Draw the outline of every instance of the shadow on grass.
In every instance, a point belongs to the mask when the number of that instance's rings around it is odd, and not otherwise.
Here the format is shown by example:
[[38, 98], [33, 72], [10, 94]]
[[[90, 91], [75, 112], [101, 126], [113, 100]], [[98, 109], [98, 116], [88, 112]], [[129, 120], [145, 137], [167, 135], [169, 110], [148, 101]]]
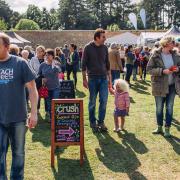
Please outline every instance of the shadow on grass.
[[33, 133], [32, 137], [32, 141], [35, 142], [41, 142], [45, 147], [49, 147], [51, 145], [50, 142], [51, 132], [51, 128], [50, 123], [47, 122], [47, 119], [44, 120], [41, 116], [40, 114], [38, 118], [38, 120], [39, 118], [38, 123], [35, 129], [31, 130], [32, 134]]
[[[98, 157], [101, 162], [109, 169], [114, 172], [117, 172], [126, 173], [131, 180], [137, 179], [146, 180], [147, 180], [147, 178], [139, 172], [137, 170], [141, 165], [141, 164], [136, 155], [135, 152], [142, 154], [146, 153], [148, 150], [145, 145], [132, 134], [128, 134], [127, 131], [122, 137], [124, 138], [123, 143], [124, 144], [120, 144], [111, 137], [108, 133], [104, 134], [95, 134], [99, 142], [100, 148], [97, 148], [96, 151]], [[138, 144], [136, 146], [135, 142], [136, 143]]]
[[136, 83], [131, 85], [131, 89], [137, 92], [138, 93], [142, 94], [151, 95], [147, 90], [148, 90], [148, 88], [140, 83], [134, 82]]
[[60, 154], [57, 154], [57, 159], [58, 165], [57, 169], [53, 168], [52, 169], [54, 175], [54, 179], [57, 180], [77, 180], [82, 179], [94, 180], [94, 176], [93, 176], [91, 168], [88, 160], [86, 155], [85, 153], [85, 158], [83, 166], [80, 166], [80, 160], [76, 160], [60, 158]]
[[130, 97], [130, 103], [136, 103], [132, 97]]
[[137, 82], [144, 85], [149, 86], [151, 86], [151, 82], [150, 84], [151, 81], [147, 80], [146, 81], [142, 80], [138, 80]]
[[119, 133], [118, 134], [119, 137], [122, 138], [123, 138], [122, 143], [126, 146], [130, 145], [129, 146], [137, 153], [140, 154], [144, 154], [148, 152], [148, 150], [144, 143], [138, 139], [136, 138], [135, 134], [131, 133], [128, 133], [125, 129], [123, 134]]
[[180, 139], [174, 136], [169, 137], [171, 138], [165, 138], [172, 146], [174, 151], [179, 155], [180, 155]]
[[76, 88], [76, 93], [75, 93], [77, 98], [82, 98], [86, 97], [86, 94], [84, 92], [80, 91], [77, 89]]
[[180, 130], [180, 122], [178, 120], [174, 119], [173, 118], [172, 125], [176, 127], [179, 132]]

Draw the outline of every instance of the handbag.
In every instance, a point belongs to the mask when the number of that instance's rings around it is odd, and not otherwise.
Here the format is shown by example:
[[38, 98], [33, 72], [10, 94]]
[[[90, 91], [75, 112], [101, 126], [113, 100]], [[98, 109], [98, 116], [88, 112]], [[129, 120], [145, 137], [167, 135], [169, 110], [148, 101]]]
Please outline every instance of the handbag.
[[42, 98], [47, 98], [48, 96], [48, 88], [45, 86], [44, 86], [40, 87], [40, 89], [38, 91], [39, 97]]

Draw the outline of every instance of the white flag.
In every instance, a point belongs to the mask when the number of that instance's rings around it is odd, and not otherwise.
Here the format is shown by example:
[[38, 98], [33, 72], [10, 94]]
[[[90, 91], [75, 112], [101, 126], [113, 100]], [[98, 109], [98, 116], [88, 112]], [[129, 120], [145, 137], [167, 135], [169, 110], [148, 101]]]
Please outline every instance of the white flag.
[[129, 19], [133, 25], [136, 30], [137, 30], [137, 17], [134, 13], [130, 13], [128, 17], [129, 17]]
[[142, 20], [145, 30], [146, 28], [146, 14], [145, 9], [141, 9], [140, 12], [140, 16]]

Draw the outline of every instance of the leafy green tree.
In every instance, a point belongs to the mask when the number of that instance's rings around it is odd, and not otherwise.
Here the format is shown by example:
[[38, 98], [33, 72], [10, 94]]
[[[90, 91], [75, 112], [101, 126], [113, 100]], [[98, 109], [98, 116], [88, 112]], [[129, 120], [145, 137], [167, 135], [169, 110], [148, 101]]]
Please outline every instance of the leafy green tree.
[[13, 12], [11, 17], [10, 20], [10, 27], [13, 28], [14, 28], [21, 18], [21, 15], [17, 12]]
[[50, 29], [51, 29], [52, 24], [51, 21], [51, 17], [47, 9], [45, 8], [43, 8], [42, 13], [40, 14], [42, 14], [40, 22], [41, 28], [45, 30]]
[[38, 9], [40, 8], [34, 5], [30, 4], [29, 6], [28, 4], [28, 8], [26, 12], [26, 18], [34, 21], [40, 25], [42, 16], [42, 13], [40, 9]]
[[59, 2], [59, 6], [58, 13], [59, 23], [61, 27], [61, 28], [66, 29], [87, 29], [91, 28], [92, 20], [91, 16], [92, 17], [89, 13], [89, 10], [87, 9], [87, 5], [85, 0], [78, 0], [80, 1], [72, 0], [60, 0]]
[[0, 0], [0, 18], [3, 19], [4, 19], [4, 20], [7, 24], [8, 27], [10, 27], [10, 19], [12, 15], [12, 11], [9, 6], [4, 0]]
[[51, 29], [54, 30], [61, 28], [60, 27], [58, 16], [58, 10], [53, 8], [52, 9], [51, 8], [49, 12], [50, 14], [50, 19]]
[[32, 20], [26, 19], [21, 19], [15, 27], [16, 30], [39, 30], [40, 28], [38, 24]]

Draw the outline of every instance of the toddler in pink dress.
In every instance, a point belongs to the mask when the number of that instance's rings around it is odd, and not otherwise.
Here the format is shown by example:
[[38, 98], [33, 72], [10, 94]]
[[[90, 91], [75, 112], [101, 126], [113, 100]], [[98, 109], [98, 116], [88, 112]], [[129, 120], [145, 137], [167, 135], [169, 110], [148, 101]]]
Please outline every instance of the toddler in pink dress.
[[110, 91], [115, 97], [115, 102], [114, 100], [115, 105], [114, 116], [114, 121], [115, 125], [114, 132], [118, 132], [124, 129], [125, 117], [129, 112], [130, 103], [129, 92], [129, 86], [127, 82], [121, 79], [117, 79], [119, 80], [116, 80], [114, 85], [114, 89], [110, 89]]

